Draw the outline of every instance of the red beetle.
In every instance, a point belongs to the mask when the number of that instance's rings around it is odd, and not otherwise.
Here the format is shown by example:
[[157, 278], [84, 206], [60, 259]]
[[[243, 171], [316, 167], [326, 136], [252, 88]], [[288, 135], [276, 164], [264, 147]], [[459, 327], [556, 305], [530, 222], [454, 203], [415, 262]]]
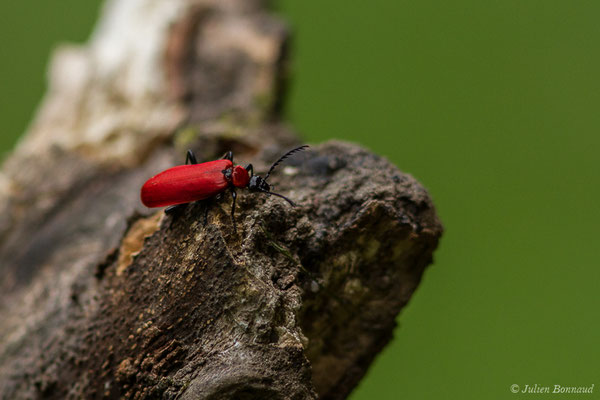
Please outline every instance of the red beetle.
[[253, 168], [252, 163], [245, 167], [238, 165], [233, 166], [233, 154], [230, 150], [222, 159], [198, 164], [192, 151], [188, 150], [186, 158], [186, 164], [170, 168], [149, 179], [141, 188], [141, 202], [148, 207], [157, 207], [170, 206], [164, 211], [169, 212], [179, 206], [195, 201], [211, 198], [230, 188], [233, 200], [231, 215], [235, 230], [235, 209], [236, 195], [235, 188], [247, 188], [251, 191], [264, 193], [281, 197], [291, 205], [295, 205], [291, 200], [280, 194], [272, 192], [267, 180], [274, 168], [285, 159], [294, 153], [306, 149], [308, 145], [303, 145], [287, 152], [272, 165], [264, 178], [253, 174]]

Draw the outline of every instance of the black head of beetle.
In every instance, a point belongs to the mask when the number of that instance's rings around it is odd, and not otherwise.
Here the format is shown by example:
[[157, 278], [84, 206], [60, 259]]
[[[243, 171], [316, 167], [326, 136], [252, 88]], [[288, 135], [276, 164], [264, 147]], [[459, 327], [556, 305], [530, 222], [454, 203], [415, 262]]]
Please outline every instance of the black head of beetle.
[[264, 180], [261, 176], [255, 175], [254, 175], [250, 177], [250, 180], [248, 185], [248, 189], [251, 191], [270, 192], [272, 186], [268, 184], [265, 179]]
[[267, 183], [265, 179], [257, 175], [253, 175], [250, 179], [248, 186], [248, 189], [253, 192], [260, 192], [279, 197], [287, 201], [292, 207], [296, 204], [286, 197], [280, 194], [271, 191], [272, 186]]
[[276, 196], [282, 198], [287, 201], [290, 205], [295, 206], [295, 205], [291, 200], [284, 196], [280, 194], [270, 191], [273, 187], [267, 183], [267, 179], [268, 179], [271, 173], [275, 168], [279, 164], [288, 157], [294, 153], [305, 149], [309, 147], [308, 145], [303, 145], [288, 152], [281, 157], [272, 165], [267, 173], [263, 179], [261, 176], [255, 175], [251, 175], [248, 185], [248, 190], [256, 192], [262, 192], [267, 194]]

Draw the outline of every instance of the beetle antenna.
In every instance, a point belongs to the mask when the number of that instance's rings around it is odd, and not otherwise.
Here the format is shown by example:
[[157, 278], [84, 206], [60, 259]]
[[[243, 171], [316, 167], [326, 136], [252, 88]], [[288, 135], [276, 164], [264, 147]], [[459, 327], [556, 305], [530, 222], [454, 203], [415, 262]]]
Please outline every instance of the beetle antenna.
[[278, 197], [282, 198], [288, 202], [292, 207], [295, 207], [296, 205], [295, 203], [286, 197], [280, 194], [274, 192], [268, 191], [261, 191], [264, 193], [270, 195], [274, 195]]
[[301, 151], [309, 147], [308, 145], [304, 145], [299, 147], [298, 147], [289, 151], [286, 153], [278, 160], [271, 166], [264, 179], [266, 181], [268, 178], [270, 174], [275, 168], [278, 165], [284, 160], [288, 157], [295, 153], [299, 151]]

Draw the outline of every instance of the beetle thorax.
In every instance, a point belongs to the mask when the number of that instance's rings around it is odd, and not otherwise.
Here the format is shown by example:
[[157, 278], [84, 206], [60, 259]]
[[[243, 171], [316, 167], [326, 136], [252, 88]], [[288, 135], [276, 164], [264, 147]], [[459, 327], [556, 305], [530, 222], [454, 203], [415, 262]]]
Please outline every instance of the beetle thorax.
[[244, 167], [237, 165], [232, 168], [231, 181], [234, 186], [239, 188], [243, 188], [247, 187], [249, 182], [250, 178], [248, 171]]

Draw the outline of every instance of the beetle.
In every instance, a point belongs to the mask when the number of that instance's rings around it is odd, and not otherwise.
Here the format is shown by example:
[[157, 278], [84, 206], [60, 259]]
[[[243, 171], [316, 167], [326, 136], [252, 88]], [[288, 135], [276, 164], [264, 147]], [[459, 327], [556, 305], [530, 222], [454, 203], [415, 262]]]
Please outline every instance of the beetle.
[[168, 206], [164, 211], [168, 213], [191, 202], [215, 197], [229, 188], [232, 196], [231, 216], [235, 231], [236, 229], [235, 220], [236, 188], [246, 188], [253, 192], [259, 192], [279, 197], [288, 202], [291, 206], [295, 206], [294, 202], [282, 195], [272, 191], [273, 187], [267, 183], [269, 176], [280, 163], [293, 154], [309, 147], [307, 144], [289, 151], [279, 158], [270, 168], [264, 178], [258, 175], [254, 175], [253, 167], [251, 163], [244, 167], [233, 164], [233, 154], [230, 150], [221, 159], [202, 163], [198, 163], [192, 150], [187, 151], [185, 166], [181, 165], [170, 168], [154, 176], [145, 182], [141, 189], [141, 200], [144, 205], [150, 208]]

